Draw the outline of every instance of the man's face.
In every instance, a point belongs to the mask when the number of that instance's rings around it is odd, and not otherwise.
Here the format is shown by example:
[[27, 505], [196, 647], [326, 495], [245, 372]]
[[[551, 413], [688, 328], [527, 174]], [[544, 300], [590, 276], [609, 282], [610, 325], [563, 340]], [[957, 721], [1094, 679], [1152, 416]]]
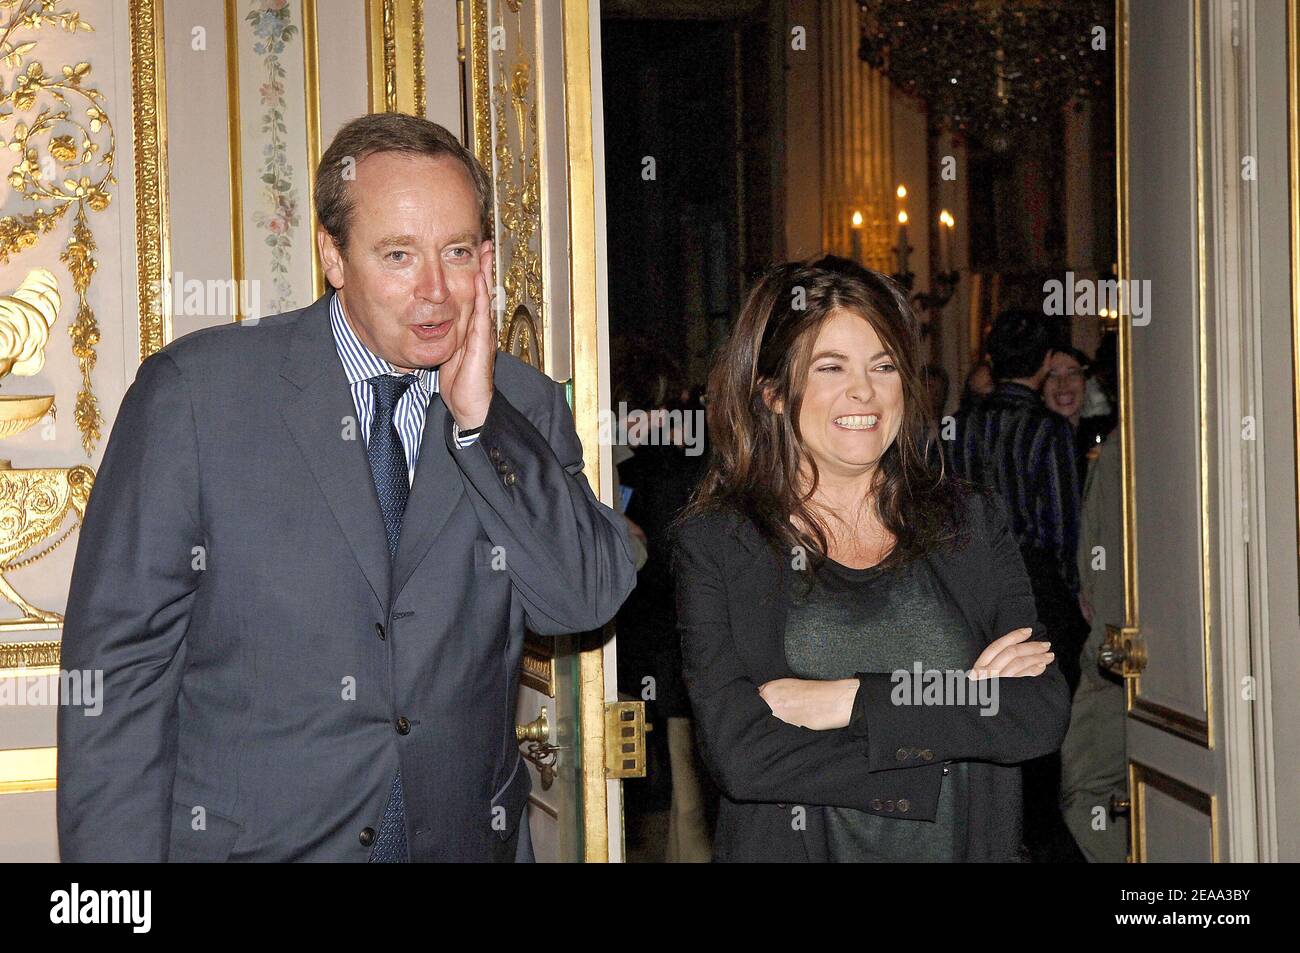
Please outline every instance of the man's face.
[[326, 275], [339, 292], [347, 318], [358, 337], [376, 355], [403, 371], [440, 365], [458, 349], [467, 334], [475, 302], [475, 279], [481, 269], [490, 276], [492, 244], [481, 237], [476, 193], [468, 170], [452, 156], [433, 157], [395, 153], [372, 153], [356, 164], [356, 179], [347, 184], [353, 207], [346, 248], [340, 249], [322, 228], [317, 236]]

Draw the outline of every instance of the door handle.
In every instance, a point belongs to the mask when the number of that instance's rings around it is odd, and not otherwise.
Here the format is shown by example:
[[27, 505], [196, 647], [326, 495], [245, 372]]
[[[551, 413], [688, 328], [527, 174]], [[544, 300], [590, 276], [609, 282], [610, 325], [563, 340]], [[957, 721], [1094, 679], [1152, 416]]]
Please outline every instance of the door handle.
[[516, 739], [518, 743], [531, 742], [543, 743], [549, 740], [549, 726], [547, 709], [544, 705], [535, 719], [527, 724], [516, 725], [515, 729]]
[[1146, 648], [1138, 627], [1117, 626], [1106, 624], [1106, 639], [1098, 653], [1098, 666], [1103, 670], [1127, 679], [1136, 678], [1145, 669], [1148, 658]]

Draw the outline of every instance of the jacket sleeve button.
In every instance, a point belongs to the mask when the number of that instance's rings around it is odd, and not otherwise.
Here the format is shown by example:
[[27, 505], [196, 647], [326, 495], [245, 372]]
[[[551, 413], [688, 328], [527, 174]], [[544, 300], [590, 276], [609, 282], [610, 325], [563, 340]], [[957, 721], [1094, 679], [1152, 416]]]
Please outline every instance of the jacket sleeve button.
[[898, 799], [897, 805], [900, 812], [904, 813], [908, 812], [910, 805], [909, 799]]
[[872, 800], [870, 805], [872, 809], [878, 811], [883, 810], [883, 802], [878, 798]]
[[931, 761], [933, 758], [933, 752], [929, 749], [924, 749], [920, 751], [920, 758], [925, 761]]
[[512, 471], [505, 475], [504, 482], [506, 486], [512, 486], [516, 483], [516, 478], [515, 473]]
[[899, 762], [906, 761], [909, 757], [909, 752], [907, 748], [899, 748], [896, 752], [896, 758]]

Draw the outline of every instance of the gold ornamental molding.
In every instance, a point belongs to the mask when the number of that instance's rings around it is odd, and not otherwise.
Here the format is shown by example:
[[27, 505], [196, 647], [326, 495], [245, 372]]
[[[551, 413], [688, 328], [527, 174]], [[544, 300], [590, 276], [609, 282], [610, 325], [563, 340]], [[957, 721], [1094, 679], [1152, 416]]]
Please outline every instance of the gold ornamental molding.
[[485, 169], [492, 170], [492, 151], [491, 108], [488, 60], [488, 35], [487, 0], [459, 0], [462, 23], [466, 3], [470, 6], [468, 27], [469, 69], [469, 83], [472, 105], [470, 112], [471, 128], [466, 131], [472, 138], [472, 150]]
[[1130, 862], [1147, 863], [1149, 859], [1146, 833], [1148, 810], [1147, 798], [1149, 791], [1156, 791], [1179, 802], [1207, 818], [1211, 848], [1211, 863], [1220, 862], [1218, 811], [1217, 799], [1213, 794], [1202, 791], [1145, 764], [1130, 760], [1128, 766], [1128, 788], [1131, 800], [1130, 826], [1131, 834]]
[[0, 26], [0, 61], [7, 70], [15, 70], [9, 91], [0, 91], [0, 129], [6, 136], [5, 144], [18, 161], [8, 171], [7, 182], [22, 200], [35, 204], [34, 212], [0, 217], [0, 262], [5, 263], [34, 247], [75, 207], [71, 232], [59, 257], [69, 270], [78, 299], [77, 314], [68, 328], [81, 376], [73, 416], [88, 458], [98, 443], [103, 420], [91, 382], [101, 333], [87, 293], [96, 270], [94, 239], [88, 224], [87, 211], [103, 211], [110, 203], [114, 178], [115, 138], [104, 95], [90, 83], [91, 65], [81, 61], [48, 71], [40, 58], [42, 31], [48, 28], [72, 34], [94, 30], [77, 12], [59, 8], [60, 0], [7, 0], [8, 17]]
[[[7, 578], [8, 574], [26, 568], [44, 558], [66, 541], [82, 523], [95, 475], [88, 467], [13, 469], [7, 460], [0, 460], [0, 597], [19, 608], [24, 613], [21, 618], [0, 621], [0, 631], [61, 627], [64, 618], [60, 613], [36, 607], [19, 594]], [[56, 537], [69, 512], [75, 515], [71, 525]], [[52, 537], [54, 541], [38, 552], [30, 551]]]
[[500, 348], [523, 361], [540, 370], [544, 370], [542, 343], [537, 324], [526, 305], [520, 303], [515, 308], [502, 330]]
[[170, 249], [166, 137], [165, 80], [163, 25], [159, 0], [130, 0], [133, 130], [136, 205], [140, 360], [144, 360], [160, 349], [172, 337], [172, 318], [168, 296], [163, 294], [165, 276], [170, 275]]
[[[229, 167], [231, 254], [231, 273], [234, 287], [238, 288], [246, 275], [244, 257], [242, 139], [242, 121], [240, 107], [238, 24], [237, 0], [226, 0], [224, 10], [226, 64]], [[235, 321], [243, 319], [239, 296], [236, 292], [232, 296]]]
[[[1293, 427], [1295, 458], [1295, 491], [1300, 502], [1300, 1], [1287, 0], [1287, 39], [1286, 43], [1287, 69], [1288, 163], [1290, 205], [1289, 212], [1292, 345]], [[1300, 505], [1298, 505], [1296, 530], [1297, 582], [1300, 583]]]
[[426, 82], [424, 56], [424, 27], [423, 0], [366, 0], [367, 51], [369, 70], [369, 99], [371, 112], [400, 112], [420, 116], [426, 115]]
[[[600, 360], [595, 189], [595, 143], [593, 129], [590, 8], [587, 0], [563, 0], [563, 46], [566, 147], [569, 196], [570, 267], [573, 367], [573, 410], [584, 452], [585, 470], [593, 487], [601, 487], [598, 425]], [[582, 756], [582, 811], [584, 860], [591, 862], [609, 862], [608, 788], [605, 773], [604, 725], [605, 705], [604, 644], [614, 635], [611, 621], [593, 638], [583, 642], [579, 660], [579, 692]]]
[[61, 654], [61, 642], [57, 640], [44, 640], [12, 643], [0, 642], [0, 678], [9, 678], [56, 673], [59, 667]]
[[319, 225], [314, 200], [317, 168], [323, 151], [320, 127], [319, 50], [316, 0], [302, 0], [304, 72], [306, 98], [305, 113], [308, 158], [306, 173], [306, 193], [308, 197], [312, 275], [314, 296], [318, 298], [325, 293], [325, 279], [318, 246], [315, 238]]
[[552, 639], [526, 634], [521, 661], [521, 683], [551, 698], [557, 697], [557, 676], [555, 664], [555, 647]]
[[504, 311], [509, 316], [500, 332], [500, 348], [544, 371], [542, 335], [544, 325], [543, 298], [541, 195], [541, 163], [537, 95], [538, 37], [532, 36], [532, 51], [526, 47], [521, 10], [526, 0], [506, 0], [513, 17], [513, 34], [508, 34], [499, 5], [497, 29], [514, 55], [501, 55], [493, 88], [494, 114], [490, 119], [494, 143], [494, 183], [497, 214], [496, 257], [498, 276], [504, 291]]
[[[463, 0], [458, 6], [458, 27], [460, 34], [462, 70], [462, 103], [468, 100], [466, 137], [472, 151], [493, 180], [494, 193], [492, 235], [495, 243], [497, 273], [502, 293], [500, 306], [506, 316], [499, 329], [498, 348], [545, 371], [542, 229], [542, 158], [538, 114], [540, 55], [535, 18], [526, 19], [521, 15], [529, 0], [505, 0], [495, 5], [496, 23], [489, 28], [488, 0]], [[525, 23], [533, 23], [531, 32], [525, 31]], [[498, 57], [493, 64], [488, 61], [493, 52]]]

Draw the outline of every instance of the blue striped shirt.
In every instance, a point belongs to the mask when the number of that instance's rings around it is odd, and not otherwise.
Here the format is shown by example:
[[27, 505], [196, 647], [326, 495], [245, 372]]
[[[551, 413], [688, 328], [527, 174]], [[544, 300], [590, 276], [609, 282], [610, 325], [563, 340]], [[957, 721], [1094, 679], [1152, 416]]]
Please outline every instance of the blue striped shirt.
[[[334, 292], [330, 302], [330, 318], [337, 350], [349, 383], [363, 438], [368, 446], [371, 425], [374, 417], [374, 391], [368, 380], [384, 374], [402, 375], [390, 363], [374, 354], [361, 342], [346, 319], [340, 297]], [[429, 400], [432, 394], [438, 392], [438, 368], [415, 368], [416, 382], [401, 396], [394, 410], [394, 422], [408, 462], [408, 479], [413, 486]], [[459, 448], [469, 447], [478, 439], [479, 433], [461, 438], [458, 426], [453, 422], [453, 435]]]
[[973, 482], [983, 484], [999, 493], [1006, 503], [1011, 529], [1023, 550], [1037, 550], [1050, 555], [1059, 565], [1062, 578], [1073, 591], [1078, 592], [1077, 547], [1081, 507], [1074, 437], [1067, 419], [1046, 408], [1037, 392], [1021, 384], [1003, 380], [987, 398], [958, 413], [955, 439], [944, 444], [951, 471]]

